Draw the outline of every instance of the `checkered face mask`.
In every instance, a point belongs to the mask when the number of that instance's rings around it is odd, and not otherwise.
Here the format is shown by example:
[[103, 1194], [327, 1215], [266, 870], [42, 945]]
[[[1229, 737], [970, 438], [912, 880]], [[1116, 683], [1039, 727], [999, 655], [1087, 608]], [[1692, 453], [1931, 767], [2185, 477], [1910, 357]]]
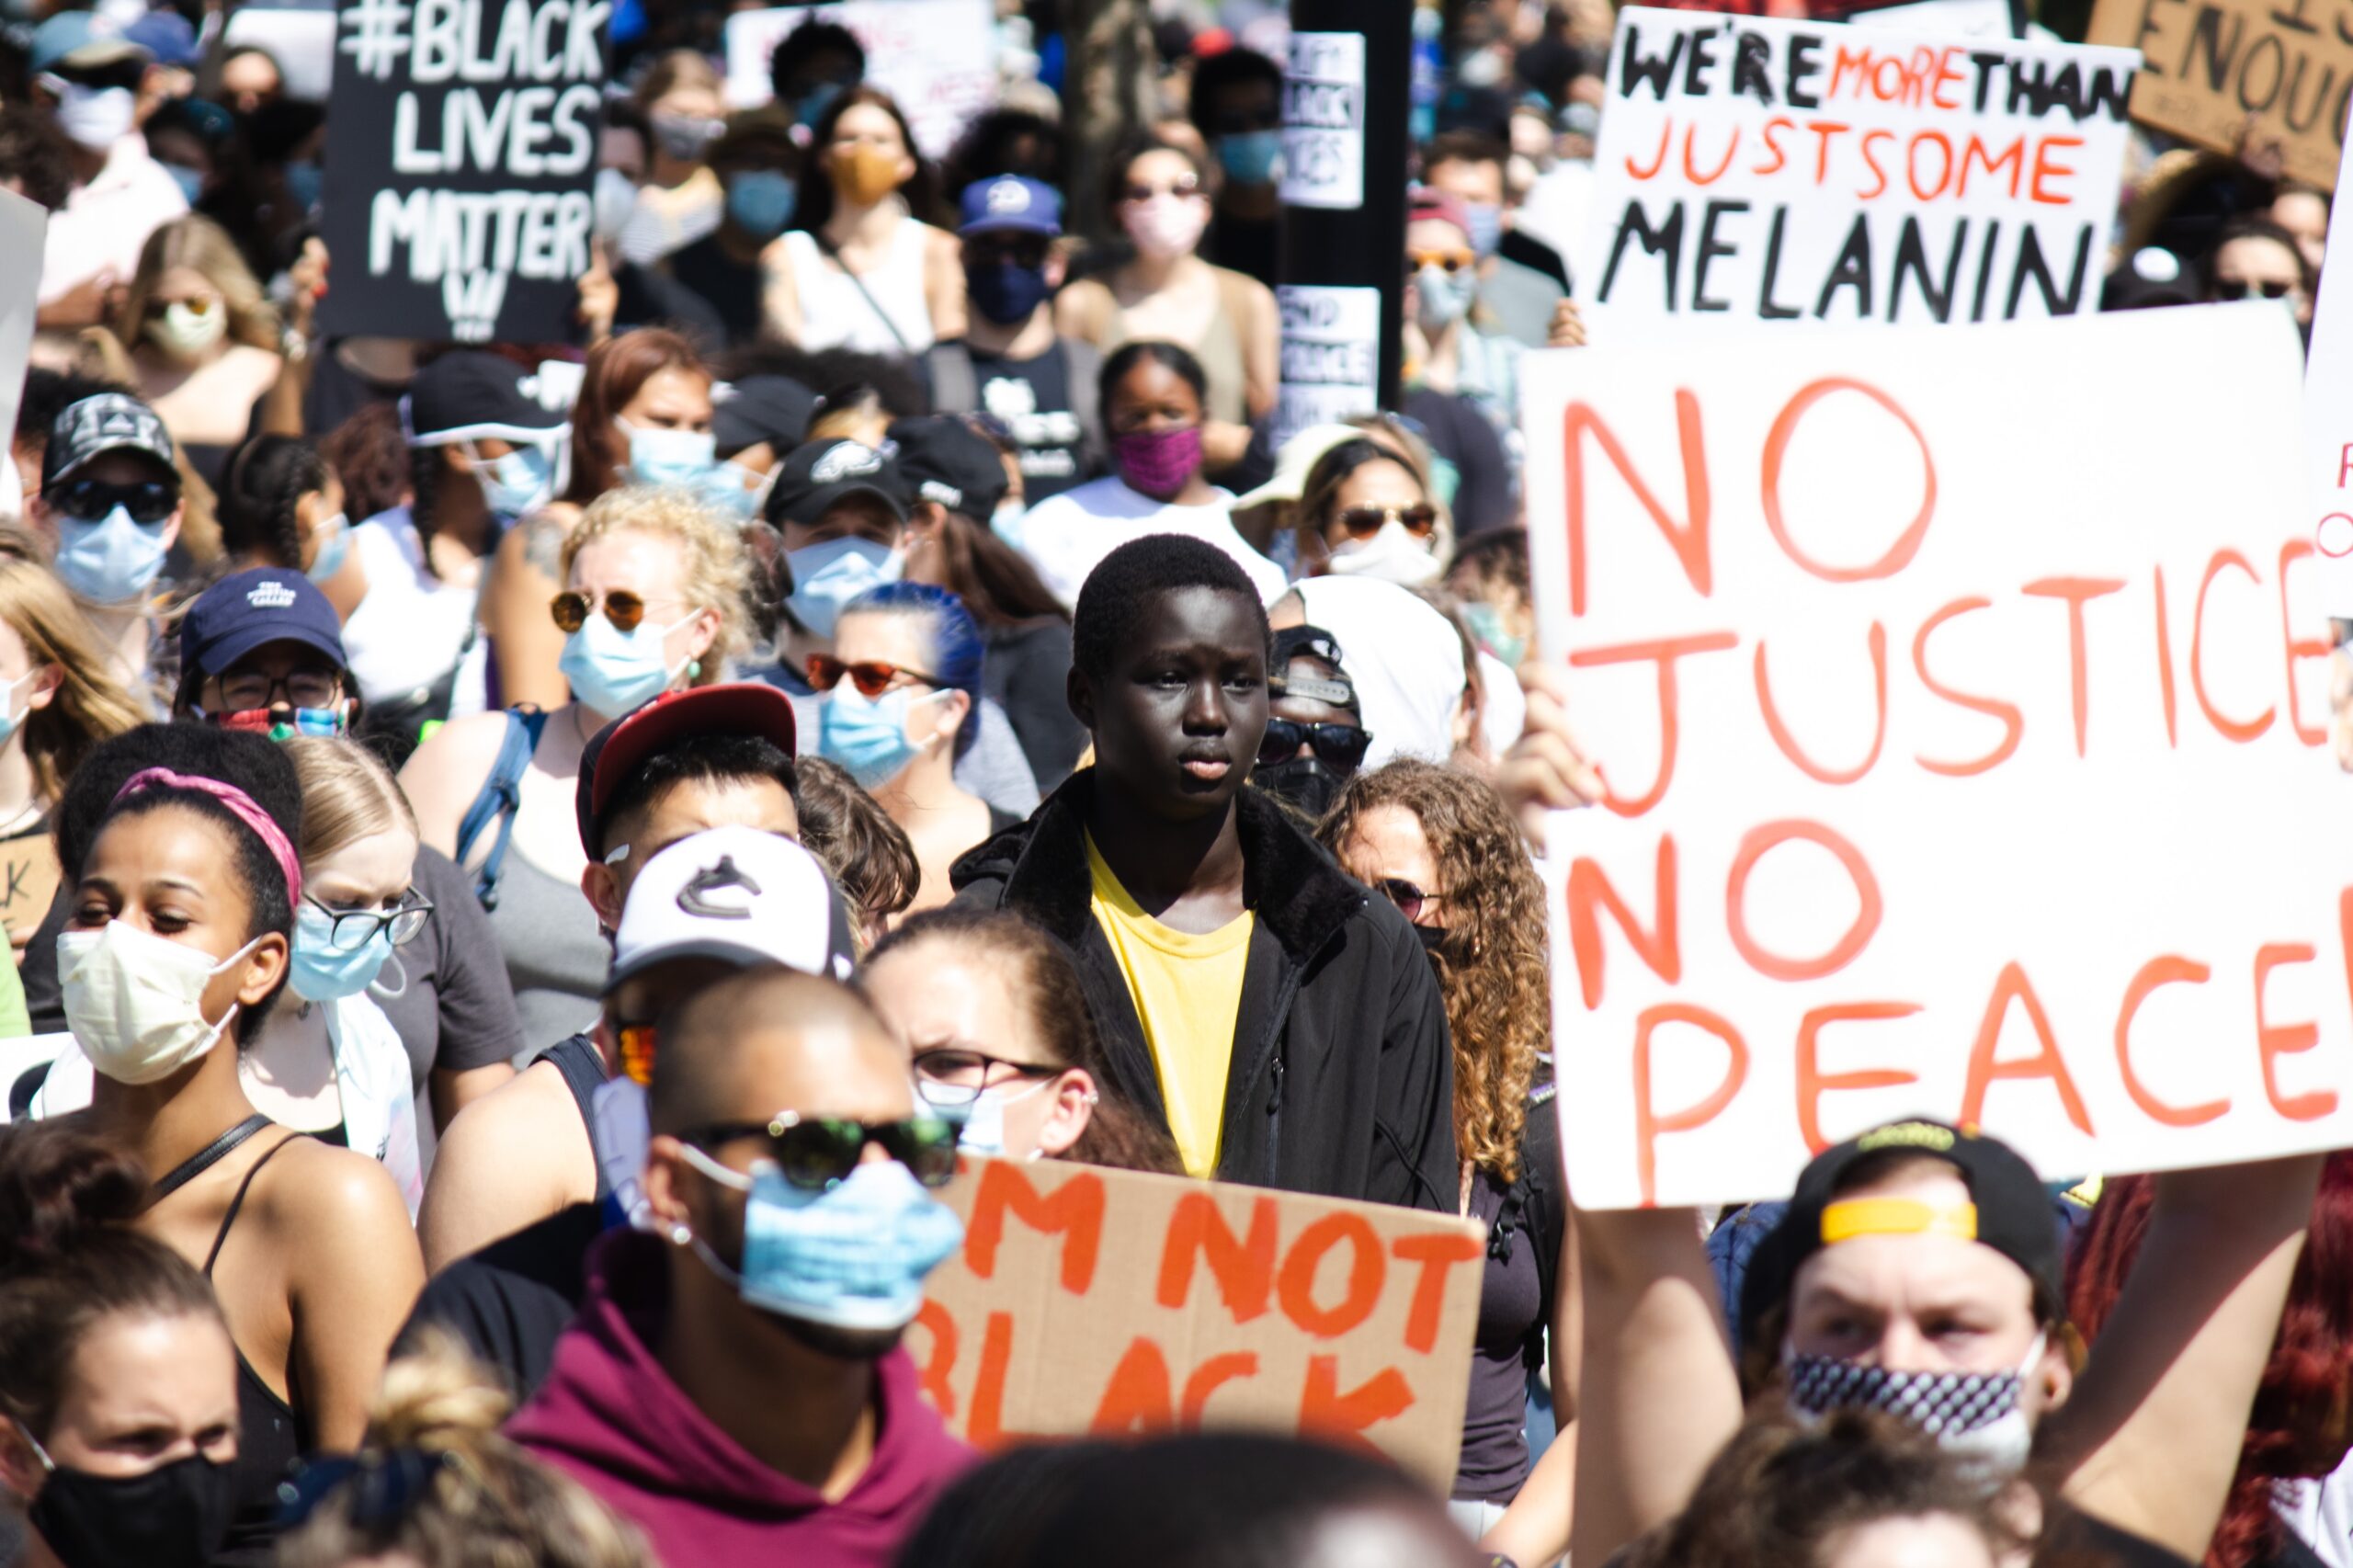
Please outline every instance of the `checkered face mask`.
[[1898, 1417], [1927, 1436], [1948, 1452], [1963, 1457], [1990, 1484], [2004, 1482], [2022, 1469], [2031, 1446], [2032, 1431], [2023, 1403], [2024, 1381], [2044, 1353], [2048, 1332], [2038, 1334], [2017, 1369], [1984, 1373], [1894, 1370], [1830, 1357], [1795, 1354], [1784, 1348], [1783, 1363], [1790, 1410], [1802, 1425], [1812, 1427], [1840, 1410], [1870, 1409]]

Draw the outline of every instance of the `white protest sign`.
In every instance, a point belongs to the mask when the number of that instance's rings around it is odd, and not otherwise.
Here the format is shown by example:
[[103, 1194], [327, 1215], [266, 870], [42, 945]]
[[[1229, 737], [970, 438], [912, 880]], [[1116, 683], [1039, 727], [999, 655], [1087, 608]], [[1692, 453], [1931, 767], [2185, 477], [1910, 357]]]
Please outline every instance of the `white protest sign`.
[[[2304, 414], [2313, 544], [2322, 560], [2322, 602], [2328, 615], [2353, 619], [2353, 221], [2332, 206], [2325, 254], [2315, 302], [2306, 369]], [[2340, 173], [2337, 189], [2349, 189]]]
[[1579, 739], [1601, 764], [1611, 801], [1550, 824], [1555, 1022], [1571, 1184], [1589, 1206], [1729, 1200], [1785, 1194], [1810, 1149], [1905, 1114], [1984, 1125], [2053, 1176], [2201, 1165], [2353, 1143], [2353, 790], [2325, 752], [2326, 645], [2312, 637], [2315, 580], [2298, 468], [2299, 340], [2277, 307], [2256, 303], [2095, 316], [1961, 333], [1752, 335], [1711, 345], [1542, 353], [1525, 367], [1529, 516], [1541, 646], [1568, 665]]
[[923, 157], [944, 158], [973, 118], [995, 106], [1000, 89], [996, 60], [997, 40], [992, 0], [847, 0], [843, 3], [733, 12], [725, 21], [725, 97], [731, 108], [753, 108], [773, 100], [768, 63], [778, 42], [808, 19], [840, 24], [857, 37], [867, 54], [866, 84], [888, 91], [906, 116]]
[[[38, 291], [44, 262], [47, 211], [36, 203], [10, 190], [0, 188], [0, 429], [14, 431], [22, 398], [38, 305]], [[21, 500], [13, 460], [0, 475], [0, 516], [14, 517], [20, 511]]]
[[1620, 14], [1595, 164], [1596, 186], [1579, 278], [1597, 320], [1645, 322], [1688, 317], [1749, 321], [1975, 323], [2068, 314], [2096, 307], [2128, 134], [2126, 108], [2136, 52], [1753, 17], [1630, 7]]
[[1366, 98], [1365, 35], [1358, 32], [1302, 32], [1289, 36], [1282, 118], [1283, 162], [1279, 198], [1288, 206], [1349, 210], [1363, 204]]
[[1276, 291], [1281, 328], [1279, 400], [1271, 438], [1278, 447], [1299, 430], [1313, 425], [1334, 423], [1378, 411], [1379, 340], [1381, 293], [1376, 288], [1284, 285]]

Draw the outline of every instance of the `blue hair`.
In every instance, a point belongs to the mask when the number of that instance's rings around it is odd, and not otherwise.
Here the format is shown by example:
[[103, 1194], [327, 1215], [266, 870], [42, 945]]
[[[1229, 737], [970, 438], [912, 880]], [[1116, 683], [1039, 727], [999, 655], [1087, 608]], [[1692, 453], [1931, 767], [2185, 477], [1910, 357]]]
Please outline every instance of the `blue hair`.
[[954, 742], [954, 756], [961, 760], [977, 740], [980, 725], [985, 650], [978, 626], [957, 595], [933, 585], [901, 580], [877, 586], [857, 597], [842, 608], [841, 615], [873, 614], [895, 616], [920, 621], [930, 646], [925, 673], [936, 677], [938, 688], [962, 690], [972, 701]]

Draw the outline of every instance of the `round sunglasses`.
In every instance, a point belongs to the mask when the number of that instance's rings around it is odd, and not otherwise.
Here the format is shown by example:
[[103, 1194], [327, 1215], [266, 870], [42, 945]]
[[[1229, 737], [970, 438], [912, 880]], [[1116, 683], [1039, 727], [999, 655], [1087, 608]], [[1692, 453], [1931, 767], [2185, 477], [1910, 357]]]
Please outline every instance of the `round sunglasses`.
[[1410, 881], [1394, 877], [1379, 879], [1373, 886], [1394, 904], [1411, 924], [1418, 924], [1420, 915], [1426, 907], [1442, 901], [1445, 895], [1426, 892]]
[[1295, 757], [1302, 744], [1309, 744], [1315, 757], [1329, 767], [1352, 771], [1361, 765], [1370, 739], [1369, 732], [1359, 725], [1336, 722], [1311, 723], [1281, 719], [1268, 719], [1256, 757], [1260, 766], [1274, 766]]
[[846, 676], [861, 695], [870, 699], [878, 698], [901, 680], [935, 687], [943, 684], [932, 676], [881, 661], [845, 662], [830, 654], [811, 654], [806, 661], [806, 675], [813, 690], [829, 694]]
[[946, 1185], [955, 1173], [959, 1128], [949, 1119], [921, 1113], [902, 1119], [872, 1123], [840, 1118], [808, 1117], [785, 1109], [765, 1122], [720, 1122], [684, 1132], [682, 1141], [713, 1154], [722, 1145], [748, 1138], [761, 1139], [789, 1186], [807, 1191], [827, 1191], [849, 1177], [870, 1143], [906, 1166], [923, 1186], [937, 1187]]
[[1418, 539], [1429, 537], [1433, 533], [1437, 519], [1436, 509], [1427, 503], [1404, 507], [1368, 506], [1349, 507], [1336, 514], [1336, 519], [1352, 538], [1368, 539], [1376, 534], [1389, 522], [1396, 521], [1411, 535]]
[[651, 602], [630, 590], [615, 589], [601, 595], [601, 604], [592, 596], [571, 590], [557, 594], [550, 602], [551, 614], [557, 627], [567, 634], [579, 631], [591, 615], [599, 612], [619, 632], [629, 633], [643, 621]]

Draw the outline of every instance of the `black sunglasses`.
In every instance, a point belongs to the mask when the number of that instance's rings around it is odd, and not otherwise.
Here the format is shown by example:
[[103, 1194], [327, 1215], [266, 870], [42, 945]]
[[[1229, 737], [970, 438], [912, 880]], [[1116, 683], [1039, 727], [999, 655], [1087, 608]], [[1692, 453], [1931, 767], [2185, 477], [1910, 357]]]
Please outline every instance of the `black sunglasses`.
[[45, 493], [49, 506], [80, 521], [102, 521], [118, 505], [126, 509], [133, 521], [144, 527], [163, 523], [179, 505], [177, 485], [158, 480], [117, 483], [88, 478], [66, 481]]
[[1329, 767], [1352, 770], [1360, 766], [1370, 744], [1370, 733], [1360, 725], [1335, 722], [1311, 723], [1269, 718], [1257, 753], [1259, 765], [1274, 766], [1294, 757], [1302, 743], [1311, 745], [1314, 756]]
[[2211, 285], [2218, 300], [2232, 301], [2245, 300], [2253, 287], [2264, 299], [2278, 300], [2287, 297], [2294, 287], [2290, 282], [2269, 280], [2252, 285], [2245, 281], [2234, 279], [2217, 279]]
[[745, 1137], [763, 1139], [787, 1183], [800, 1189], [823, 1192], [847, 1179], [860, 1161], [870, 1143], [906, 1166], [923, 1186], [941, 1187], [954, 1176], [959, 1131], [954, 1122], [934, 1115], [920, 1114], [894, 1121], [870, 1123], [849, 1119], [806, 1117], [787, 1109], [765, 1122], [716, 1123], [684, 1132], [681, 1141], [710, 1153]]
[[1402, 878], [1383, 878], [1374, 882], [1373, 886], [1393, 903], [1410, 923], [1418, 924], [1418, 917], [1426, 906], [1440, 902], [1443, 895], [1426, 892], [1414, 883]]

